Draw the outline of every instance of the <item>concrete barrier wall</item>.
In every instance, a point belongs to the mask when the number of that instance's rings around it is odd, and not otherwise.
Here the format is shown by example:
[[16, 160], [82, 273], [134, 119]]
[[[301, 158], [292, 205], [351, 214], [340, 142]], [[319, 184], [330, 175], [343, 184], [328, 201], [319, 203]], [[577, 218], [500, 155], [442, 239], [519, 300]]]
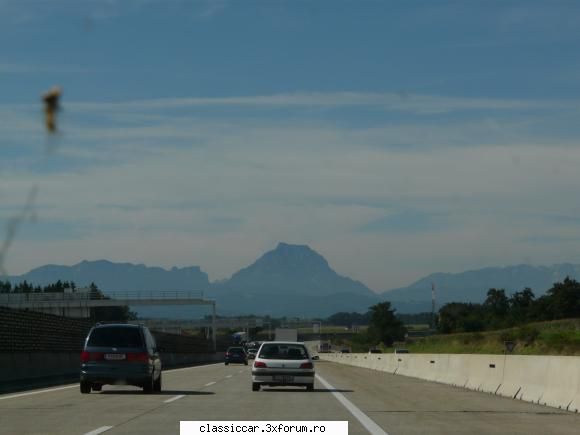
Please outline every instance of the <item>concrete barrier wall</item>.
[[321, 359], [400, 375], [418, 378], [522, 400], [580, 413], [580, 357], [570, 356], [534, 356], [498, 355], [425, 354], [343, 354], [331, 353], [320, 355]]

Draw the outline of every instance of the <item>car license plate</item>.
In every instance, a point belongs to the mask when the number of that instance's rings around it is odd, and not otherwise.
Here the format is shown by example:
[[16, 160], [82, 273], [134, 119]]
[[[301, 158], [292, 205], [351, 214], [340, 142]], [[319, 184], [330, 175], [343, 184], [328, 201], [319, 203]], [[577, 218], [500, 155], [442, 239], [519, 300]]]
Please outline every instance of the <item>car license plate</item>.
[[124, 360], [126, 359], [126, 355], [124, 354], [105, 354], [104, 357], [105, 360]]
[[290, 376], [284, 375], [282, 376], [274, 376], [273, 379], [275, 382], [286, 383], [290, 383], [294, 382], [294, 376]]

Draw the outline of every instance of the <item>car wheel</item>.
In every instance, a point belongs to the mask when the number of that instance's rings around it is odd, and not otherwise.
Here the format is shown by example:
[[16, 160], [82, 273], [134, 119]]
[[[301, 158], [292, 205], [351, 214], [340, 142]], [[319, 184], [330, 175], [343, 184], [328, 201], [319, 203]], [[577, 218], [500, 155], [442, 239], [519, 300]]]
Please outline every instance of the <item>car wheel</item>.
[[143, 389], [144, 393], [149, 394], [153, 391], [153, 378], [152, 378], [146, 382], [143, 386]]
[[92, 390], [95, 391], [100, 391], [102, 390], [102, 386], [104, 385], [101, 384], [93, 384], [92, 386]]
[[248, 363], [247, 360], [246, 362], [245, 360], [244, 365], [246, 365], [247, 367]]
[[260, 391], [260, 384], [258, 383], [252, 383], [252, 391]]
[[308, 391], [314, 391], [314, 385], [312, 384], [308, 385], [306, 387], [307, 392]]
[[229, 363], [227, 362], [225, 362], [226, 367]]
[[158, 378], [154, 383], [153, 387], [153, 391], [157, 392], [161, 392], [162, 388], [162, 380], [161, 373]]
[[91, 391], [91, 385], [89, 382], [85, 381], [81, 381], [80, 384], [80, 392], [83, 394], [89, 394]]

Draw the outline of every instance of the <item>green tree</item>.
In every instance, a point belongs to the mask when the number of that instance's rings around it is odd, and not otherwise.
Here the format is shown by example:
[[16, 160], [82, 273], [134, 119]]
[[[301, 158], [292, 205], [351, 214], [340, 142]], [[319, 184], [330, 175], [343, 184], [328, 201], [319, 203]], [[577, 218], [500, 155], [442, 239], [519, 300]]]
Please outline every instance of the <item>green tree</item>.
[[488, 290], [487, 297], [483, 304], [483, 307], [486, 311], [486, 315], [484, 321], [487, 329], [496, 329], [508, 326], [508, 319], [507, 315], [509, 308], [509, 300], [505, 293], [505, 289], [498, 289], [492, 288]]
[[565, 318], [580, 317], [580, 283], [573, 279], [566, 277], [564, 281], [560, 283], [555, 283], [553, 287], [546, 292], [549, 299], [548, 304], [548, 308], [549, 314], [552, 319], [560, 319]]
[[0, 293], [10, 293], [12, 290], [12, 286], [10, 282], [9, 281], [5, 281], [5, 282], [0, 281]]
[[508, 310], [509, 306], [509, 301], [505, 293], [505, 289], [500, 289], [490, 288], [487, 293], [487, 297], [483, 305], [490, 310], [490, 312], [494, 317], [503, 318], [506, 314]]
[[535, 296], [531, 288], [526, 288], [519, 292], [515, 292], [509, 299], [509, 315], [513, 324], [517, 324], [524, 323], [531, 319], [531, 309], [535, 301]]
[[104, 297], [103, 293], [101, 291], [94, 282], [91, 282], [90, 286], [89, 287], [89, 294], [90, 299], [103, 299]]
[[486, 310], [481, 304], [465, 303], [449, 303], [440, 308], [438, 315], [438, 330], [443, 333], [466, 332], [478, 332], [484, 330], [486, 325]]
[[381, 342], [387, 346], [392, 346], [394, 341], [403, 340], [405, 335], [406, 330], [401, 321], [395, 316], [395, 310], [391, 308], [391, 302], [385, 301], [372, 306], [369, 308], [370, 314], [370, 319], [368, 331], [368, 335], [370, 340], [375, 343]]

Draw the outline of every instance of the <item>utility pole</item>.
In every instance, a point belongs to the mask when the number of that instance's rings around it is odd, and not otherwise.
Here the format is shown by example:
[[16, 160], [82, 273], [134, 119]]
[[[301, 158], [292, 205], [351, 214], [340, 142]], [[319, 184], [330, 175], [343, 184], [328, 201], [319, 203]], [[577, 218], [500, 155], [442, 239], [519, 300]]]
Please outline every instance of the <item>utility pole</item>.
[[435, 311], [436, 303], [435, 288], [435, 284], [436, 283], [432, 282], [432, 290], [431, 294], [432, 298], [432, 302], [431, 321], [431, 327], [433, 331], [435, 328]]
[[212, 303], [212, 339], [214, 352], [218, 351], [217, 350], [216, 335], [216, 303], [214, 300]]

